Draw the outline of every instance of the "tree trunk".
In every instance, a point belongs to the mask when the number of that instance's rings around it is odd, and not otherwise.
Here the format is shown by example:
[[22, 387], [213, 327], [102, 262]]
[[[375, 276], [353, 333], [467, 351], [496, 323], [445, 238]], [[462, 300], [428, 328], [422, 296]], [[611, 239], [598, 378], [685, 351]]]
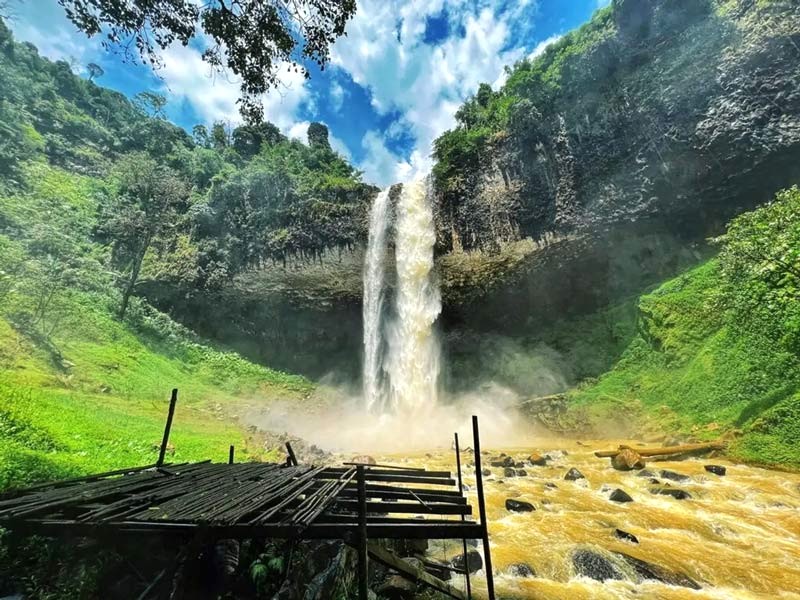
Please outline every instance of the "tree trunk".
[[132, 294], [138, 279], [145, 254], [149, 246], [149, 236], [141, 248], [141, 249], [139, 254], [135, 257], [129, 279], [124, 289], [121, 303], [118, 315], [120, 319], [124, 318], [129, 302], [130, 297]]

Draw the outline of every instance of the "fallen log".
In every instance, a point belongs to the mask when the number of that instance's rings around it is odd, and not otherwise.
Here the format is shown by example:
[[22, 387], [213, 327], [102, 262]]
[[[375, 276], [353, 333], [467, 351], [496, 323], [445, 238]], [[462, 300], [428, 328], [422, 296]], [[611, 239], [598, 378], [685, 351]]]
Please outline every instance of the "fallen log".
[[626, 445], [620, 445], [617, 450], [602, 451], [598, 451], [594, 453], [597, 458], [613, 458], [624, 450], [632, 450], [642, 457], [648, 457], [690, 453], [703, 451], [718, 450], [726, 448], [724, 442], [718, 441], [712, 442], [680, 445], [676, 446], [659, 448], [636, 448]]

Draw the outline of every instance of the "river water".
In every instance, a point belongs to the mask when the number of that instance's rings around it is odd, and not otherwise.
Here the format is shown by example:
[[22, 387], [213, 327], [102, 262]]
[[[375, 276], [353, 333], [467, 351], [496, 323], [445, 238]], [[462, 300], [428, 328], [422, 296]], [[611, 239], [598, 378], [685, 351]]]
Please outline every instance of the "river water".
[[[615, 448], [620, 442], [636, 446], [636, 440], [573, 441], [552, 439], [535, 447], [484, 450], [483, 466], [493, 472], [484, 480], [497, 598], [557, 600], [606, 599], [800, 599], [800, 475], [735, 464], [722, 459], [693, 459], [677, 462], [648, 462], [647, 468], [663, 483], [658, 471], [666, 469], [690, 476], [690, 482], [670, 482], [672, 487], [688, 491], [693, 498], [684, 500], [650, 494], [651, 481], [632, 472], [614, 471], [609, 460], [593, 457], [594, 450]], [[575, 574], [570, 556], [581, 547], [600, 552], [621, 552], [692, 577], [703, 589], [693, 590], [648, 580], [609, 580], [603, 583]], [[543, 467], [525, 465], [526, 477], [503, 477], [503, 469], [489, 467], [489, 459], [503, 452], [523, 462], [532, 452], [543, 452], [566, 451]], [[402, 457], [383, 456], [380, 461], [404, 462], [429, 468], [455, 470], [454, 451], [437, 451]], [[470, 502], [477, 520], [477, 500], [474, 494], [474, 470], [464, 465], [473, 463], [471, 453], [462, 453], [464, 483], [470, 486]], [[448, 559], [461, 552], [460, 544], [431, 542], [430, 558]], [[529, 513], [511, 513], [504, 507], [507, 498], [529, 501], [537, 510]], [[537, 576], [524, 578], [507, 574], [511, 564], [524, 562], [533, 568]], [[634, 501], [622, 505], [608, 500], [611, 490], [621, 487]], [[474, 597], [486, 598], [483, 571], [473, 575]], [[726, 465], [728, 474], [722, 478], [704, 471], [703, 464]], [[575, 482], [563, 480], [570, 467], [578, 468], [587, 478]], [[638, 544], [615, 538], [616, 527], [638, 537]]]

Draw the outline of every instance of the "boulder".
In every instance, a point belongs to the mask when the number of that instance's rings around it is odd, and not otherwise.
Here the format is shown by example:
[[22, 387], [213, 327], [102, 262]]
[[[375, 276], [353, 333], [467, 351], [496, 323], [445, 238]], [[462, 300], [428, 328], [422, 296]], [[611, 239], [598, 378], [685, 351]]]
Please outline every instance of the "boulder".
[[525, 463], [521, 461], [517, 461], [514, 465], [515, 468], [520, 469], [524, 468], [526, 465]]
[[651, 478], [655, 477], [656, 473], [648, 469], [643, 469], [637, 473], [638, 478], [639, 477], [646, 477]]
[[509, 477], [514, 477], [516, 476], [516, 472], [513, 468], [509, 467], [505, 467], [503, 473], [504, 477], [508, 478]]
[[570, 468], [570, 470], [565, 474], [564, 479], [568, 481], [575, 481], [581, 479], [585, 479], [585, 477], [580, 471], [575, 468]]
[[505, 506], [508, 511], [515, 512], [531, 512], [535, 510], [535, 507], [531, 503], [524, 501], [512, 499], [508, 498], [505, 503]]
[[367, 465], [375, 465], [377, 464], [376, 460], [372, 457], [368, 455], [359, 455], [353, 457], [350, 462], [358, 464]]
[[708, 472], [714, 474], [718, 476], [726, 476], [726, 467], [718, 465], [704, 465], [704, 469]]
[[383, 598], [390, 600], [413, 600], [417, 591], [417, 586], [412, 582], [399, 575], [391, 575], [377, 590], [378, 594]]
[[606, 557], [594, 551], [587, 549], [579, 549], [574, 552], [572, 556], [572, 564], [577, 574], [583, 576], [602, 582], [608, 580], [622, 580], [623, 576], [620, 570]]
[[492, 473], [490, 469], [482, 469], [482, 475], [485, 476], [490, 476]]
[[526, 470], [522, 469], [517, 469], [516, 472], [516, 476], [520, 477], [521, 476], [526, 476], [528, 475]]
[[611, 459], [611, 463], [614, 469], [622, 471], [626, 471], [643, 469], [645, 466], [645, 461], [639, 454], [632, 450], [628, 449], [624, 449]]
[[689, 476], [672, 471], [668, 470], [661, 470], [660, 475], [662, 478], [677, 482], [687, 482], [691, 480]]
[[556, 489], [559, 487], [554, 483], [550, 482], [546, 482], [544, 485], [545, 488], [550, 489]]
[[490, 462], [490, 466], [498, 468], [507, 467], [513, 467], [515, 463], [512, 457], [503, 455], [502, 457], [492, 459]]
[[633, 502], [633, 498], [627, 493], [624, 490], [617, 488], [611, 494], [609, 498], [612, 502], [624, 503]]
[[627, 541], [637, 544], [639, 543], [638, 538], [632, 534], [618, 528], [616, 528], [614, 532], [615, 537]]
[[685, 574], [672, 571], [666, 568], [634, 557], [620, 552], [614, 553], [629, 564], [642, 579], [646, 579], [658, 581], [670, 585], [684, 587], [696, 590], [702, 589], [699, 584]]
[[483, 568], [483, 561], [480, 553], [476, 550], [468, 550], [465, 560], [465, 554], [458, 554], [452, 559], [451, 564], [453, 567], [462, 571], [467, 570], [471, 573], [476, 572]]
[[670, 496], [678, 500], [691, 499], [692, 497], [690, 493], [684, 490], [676, 488], [671, 488], [664, 487], [660, 488], [654, 488], [649, 491], [653, 494]]
[[547, 466], [547, 459], [544, 457], [536, 453], [532, 453], [528, 459], [532, 466]]
[[536, 576], [534, 569], [526, 563], [516, 563], [509, 565], [508, 572], [511, 576], [525, 578], [532, 577]]

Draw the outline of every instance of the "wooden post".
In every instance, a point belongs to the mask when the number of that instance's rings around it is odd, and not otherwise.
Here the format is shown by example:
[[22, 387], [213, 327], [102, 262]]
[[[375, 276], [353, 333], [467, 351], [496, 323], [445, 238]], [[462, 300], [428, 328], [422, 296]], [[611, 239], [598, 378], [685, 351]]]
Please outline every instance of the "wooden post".
[[285, 444], [289, 458], [290, 461], [293, 466], [297, 466], [298, 462], [295, 455], [291, 445], [288, 441]]
[[[466, 590], [467, 598], [471, 600], [471, 587], [469, 567], [467, 543], [466, 538], [462, 539], [465, 570]], [[460, 452], [458, 433], [454, 433], [455, 442], [455, 446], [458, 484], [459, 488], [459, 493], [463, 493], [461, 469]], [[461, 514], [461, 522], [465, 521], [465, 515]]]
[[234, 461], [235, 449], [234, 445], [230, 445], [229, 450], [229, 457], [228, 464], [230, 465], [234, 464]]
[[359, 534], [358, 541], [358, 574], [359, 600], [368, 600], [368, 550], [367, 527], [366, 496], [366, 488], [365, 469], [363, 465], [357, 466], [358, 501]]
[[482, 475], [480, 442], [478, 417], [473, 415], [472, 420], [473, 430], [476, 477], [477, 494], [483, 541], [485, 568], [489, 600], [495, 600], [494, 584], [488, 533], [488, 529]]
[[168, 414], [157, 464], [158, 468], [163, 465], [167, 448], [170, 432], [177, 400], [178, 389], [173, 389], [171, 396]]

